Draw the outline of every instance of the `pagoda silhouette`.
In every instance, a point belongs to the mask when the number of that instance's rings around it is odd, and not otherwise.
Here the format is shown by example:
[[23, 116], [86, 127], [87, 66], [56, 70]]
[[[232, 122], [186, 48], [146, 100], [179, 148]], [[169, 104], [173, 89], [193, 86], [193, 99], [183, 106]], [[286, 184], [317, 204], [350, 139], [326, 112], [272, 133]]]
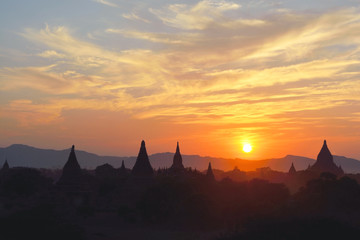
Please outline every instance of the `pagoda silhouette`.
[[10, 167], [9, 166], [7, 159], [6, 159], [1, 169], [0, 170], [0, 176], [1, 176], [7, 173]]
[[206, 174], [206, 178], [212, 181], [216, 180], [215, 179], [215, 177], [212, 170], [211, 162], [209, 162], [208, 168]]
[[184, 166], [182, 162], [182, 158], [179, 148], [179, 142], [177, 142], [176, 152], [175, 153], [173, 159], [173, 163], [171, 167], [170, 168], [171, 171], [174, 172], [181, 172], [185, 170]]
[[9, 169], [9, 165], [7, 159], [6, 159], [1, 170], [4, 171], [5, 171]]
[[101, 178], [115, 178], [119, 176], [118, 171], [117, 169], [116, 169], [111, 165], [107, 163], [106, 163], [97, 167], [96, 167], [95, 171], [95, 175]]
[[153, 176], [154, 172], [149, 160], [145, 145], [145, 141], [143, 140], [142, 140], [140, 149], [134, 166], [132, 170], [132, 175], [138, 177], [149, 177]]
[[296, 170], [293, 163], [292, 164], [288, 172], [289, 175], [293, 175], [296, 174]]
[[309, 171], [321, 173], [324, 172], [328, 172], [332, 173], [336, 175], [340, 175], [344, 174], [344, 172], [341, 167], [336, 165], [333, 160], [333, 157], [327, 146], [326, 140], [325, 139], [322, 147], [317, 157], [317, 161], [309, 168], [308, 169]]
[[121, 177], [122, 176], [127, 176], [128, 173], [124, 163], [124, 160], [122, 160], [122, 164], [120, 168], [119, 167], [118, 171]]
[[79, 182], [81, 178], [81, 169], [76, 157], [75, 151], [75, 147], [73, 144], [67, 161], [63, 168], [62, 174], [58, 182], [58, 185], [70, 185], [75, 184]]

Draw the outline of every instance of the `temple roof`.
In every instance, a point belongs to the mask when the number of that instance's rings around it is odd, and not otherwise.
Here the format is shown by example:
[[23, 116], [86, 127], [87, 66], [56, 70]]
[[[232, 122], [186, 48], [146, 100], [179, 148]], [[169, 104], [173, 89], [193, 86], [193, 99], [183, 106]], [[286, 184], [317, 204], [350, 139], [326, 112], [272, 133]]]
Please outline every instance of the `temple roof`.
[[296, 170], [293, 163], [292, 164], [290, 168], [288, 173], [291, 174], [295, 174], [296, 172]]
[[6, 159], [3, 165], [2, 170], [6, 170], [9, 169], [9, 165], [7, 159]]
[[317, 161], [329, 162], [333, 162], [333, 157], [330, 151], [327, 146], [326, 140], [325, 139], [322, 147], [317, 157]]
[[127, 174], [127, 171], [125, 167], [124, 160], [122, 160], [122, 164], [120, 168], [119, 167], [119, 172], [122, 176], [123, 175]]
[[140, 149], [134, 166], [132, 170], [132, 174], [135, 176], [143, 177], [152, 176], [154, 172], [149, 160], [145, 145], [145, 141], [143, 140], [142, 140]]
[[70, 184], [75, 183], [80, 179], [81, 175], [81, 169], [76, 157], [74, 146], [73, 144], [67, 161], [63, 168], [62, 175], [59, 181], [60, 184]]
[[215, 177], [212, 170], [211, 163], [210, 161], [209, 163], [206, 175], [208, 179], [215, 180]]
[[70, 169], [81, 169], [79, 163], [78, 163], [74, 148], [76, 147], [73, 144], [72, 146], [71, 151], [69, 155], [68, 160], [64, 166], [63, 170]]
[[176, 152], [175, 153], [173, 159], [173, 163], [171, 167], [171, 169], [181, 170], [185, 169], [184, 168], [182, 161], [182, 157], [179, 149], [179, 142], [177, 142]]
[[322, 172], [329, 172], [338, 175], [340, 175], [344, 173], [341, 167], [336, 166], [333, 160], [333, 157], [329, 149], [328, 148], [326, 140], [325, 139], [322, 147], [317, 157], [317, 160], [313, 166], [311, 166], [309, 170], [311, 171]]

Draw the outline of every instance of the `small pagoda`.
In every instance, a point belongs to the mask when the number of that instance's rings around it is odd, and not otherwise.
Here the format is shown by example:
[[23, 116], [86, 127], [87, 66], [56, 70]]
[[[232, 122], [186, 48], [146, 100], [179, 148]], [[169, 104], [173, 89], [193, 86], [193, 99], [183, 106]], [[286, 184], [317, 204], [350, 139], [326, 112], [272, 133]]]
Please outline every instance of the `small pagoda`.
[[290, 168], [288, 172], [289, 175], [295, 175], [296, 174], [296, 170], [293, 163], [292, 163]]
[[2, 168], [0, 170], [0, 176], [3, 175], [4, 175], [8, 172], [9, 168], [9, 165], [7, 159], [6, 159], [4, 163]]
[[9, 165], [7, 159], [6, 159], [1, 170], [2, 171], [7, 171], [9, 169]]
[[209, 162], [209, 163], [206, 175], [207, 179], [211, 180], [215, 180], [215, 176], [214, 176], [211, 164], [211, 162]]

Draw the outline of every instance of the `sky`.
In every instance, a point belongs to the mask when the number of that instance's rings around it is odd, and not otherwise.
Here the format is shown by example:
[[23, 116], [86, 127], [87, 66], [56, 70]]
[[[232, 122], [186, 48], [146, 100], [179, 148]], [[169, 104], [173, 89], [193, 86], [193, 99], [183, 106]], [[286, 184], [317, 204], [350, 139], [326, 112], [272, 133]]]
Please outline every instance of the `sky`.
[[[17, 143], [43, 148], [63, 149], [75, 144], [76, 148], [103, 155], [133, 156], [137, 154], [143, 138], [146, 142], [148, 153], [174, 152], [179, 140], [181, 153], [230, 158], [257, 159], [281, 157], [290, 154], [316, 158], [325, 138], [332, 154], [360, 159], [360, 0], [297, 0], [281, 1], [261, 0], [225, 1], [205, 0], [199, 1], [145, 0], [62, 0], [2, 0], [0, 12], [0, 146], [4, 147]], [[242, 152], [242, 146], [246, 142], [254, 148], [250, 153]]]

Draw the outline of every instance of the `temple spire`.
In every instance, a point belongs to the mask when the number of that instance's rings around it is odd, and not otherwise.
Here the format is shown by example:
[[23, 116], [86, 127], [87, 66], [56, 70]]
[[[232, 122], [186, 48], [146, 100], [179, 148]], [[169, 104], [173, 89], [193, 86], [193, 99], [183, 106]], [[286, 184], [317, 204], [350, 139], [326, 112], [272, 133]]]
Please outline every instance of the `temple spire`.
[[211, 162], [209, 162], [208, 169], [207, 170], [206, 177], [211, 180], [215, 180], [215, 177], [212, 170]]
[[132, 174], [135, 176], [142, 177], [148, 177], [153, 175], [153, 169], [150, 163], [146, 149], [145, 142], [146, 141], [142, 140], [138, 156], [137, 157], [135, 164], [132, 170]]
[[335, 165], [333, 158], [333, 156], [328, 148], [326, 140], [324, 140], [323, 145], [317, 157], [315, 164], [311, 166], [309, 170], [312, 171], [321, 173], [322, 172], [328, 172], [332, 173], [336, 175], [340, 175], [344, 173], [342, 169]]
[[123, 175], [127, 175], [127, 171], [125, 167], [124, 160], [122, 160], [122, 162], [121, 166], [119, 170], [120, 175], [125, 176]]
[[184, 170], [184, 167], [182, 162], [182, 158], [179, 148], [179, 142], [177, 142], [176, 152], [175, 153], [173, 159], [173, 163], [171, 167], [172, 170], [180, 171]]
[[292, 175], [296, 173], [296, 170], [293, 163], [292, 164], [288, 172], [291, 176]]
[[67, 161], [63, 168], [62, 175], [60, 178], [59, 183], [60, 184], [72, 184], [76, 183], [80, 180], [81, 174], [81, 168], [77, 160], [77, 158], [75, 152], [75, 147], [73, 144]]
[[9, 169], [9, 165], [7, 159], [6, 159], [1, 170], [3, 170], [4, 171]]

